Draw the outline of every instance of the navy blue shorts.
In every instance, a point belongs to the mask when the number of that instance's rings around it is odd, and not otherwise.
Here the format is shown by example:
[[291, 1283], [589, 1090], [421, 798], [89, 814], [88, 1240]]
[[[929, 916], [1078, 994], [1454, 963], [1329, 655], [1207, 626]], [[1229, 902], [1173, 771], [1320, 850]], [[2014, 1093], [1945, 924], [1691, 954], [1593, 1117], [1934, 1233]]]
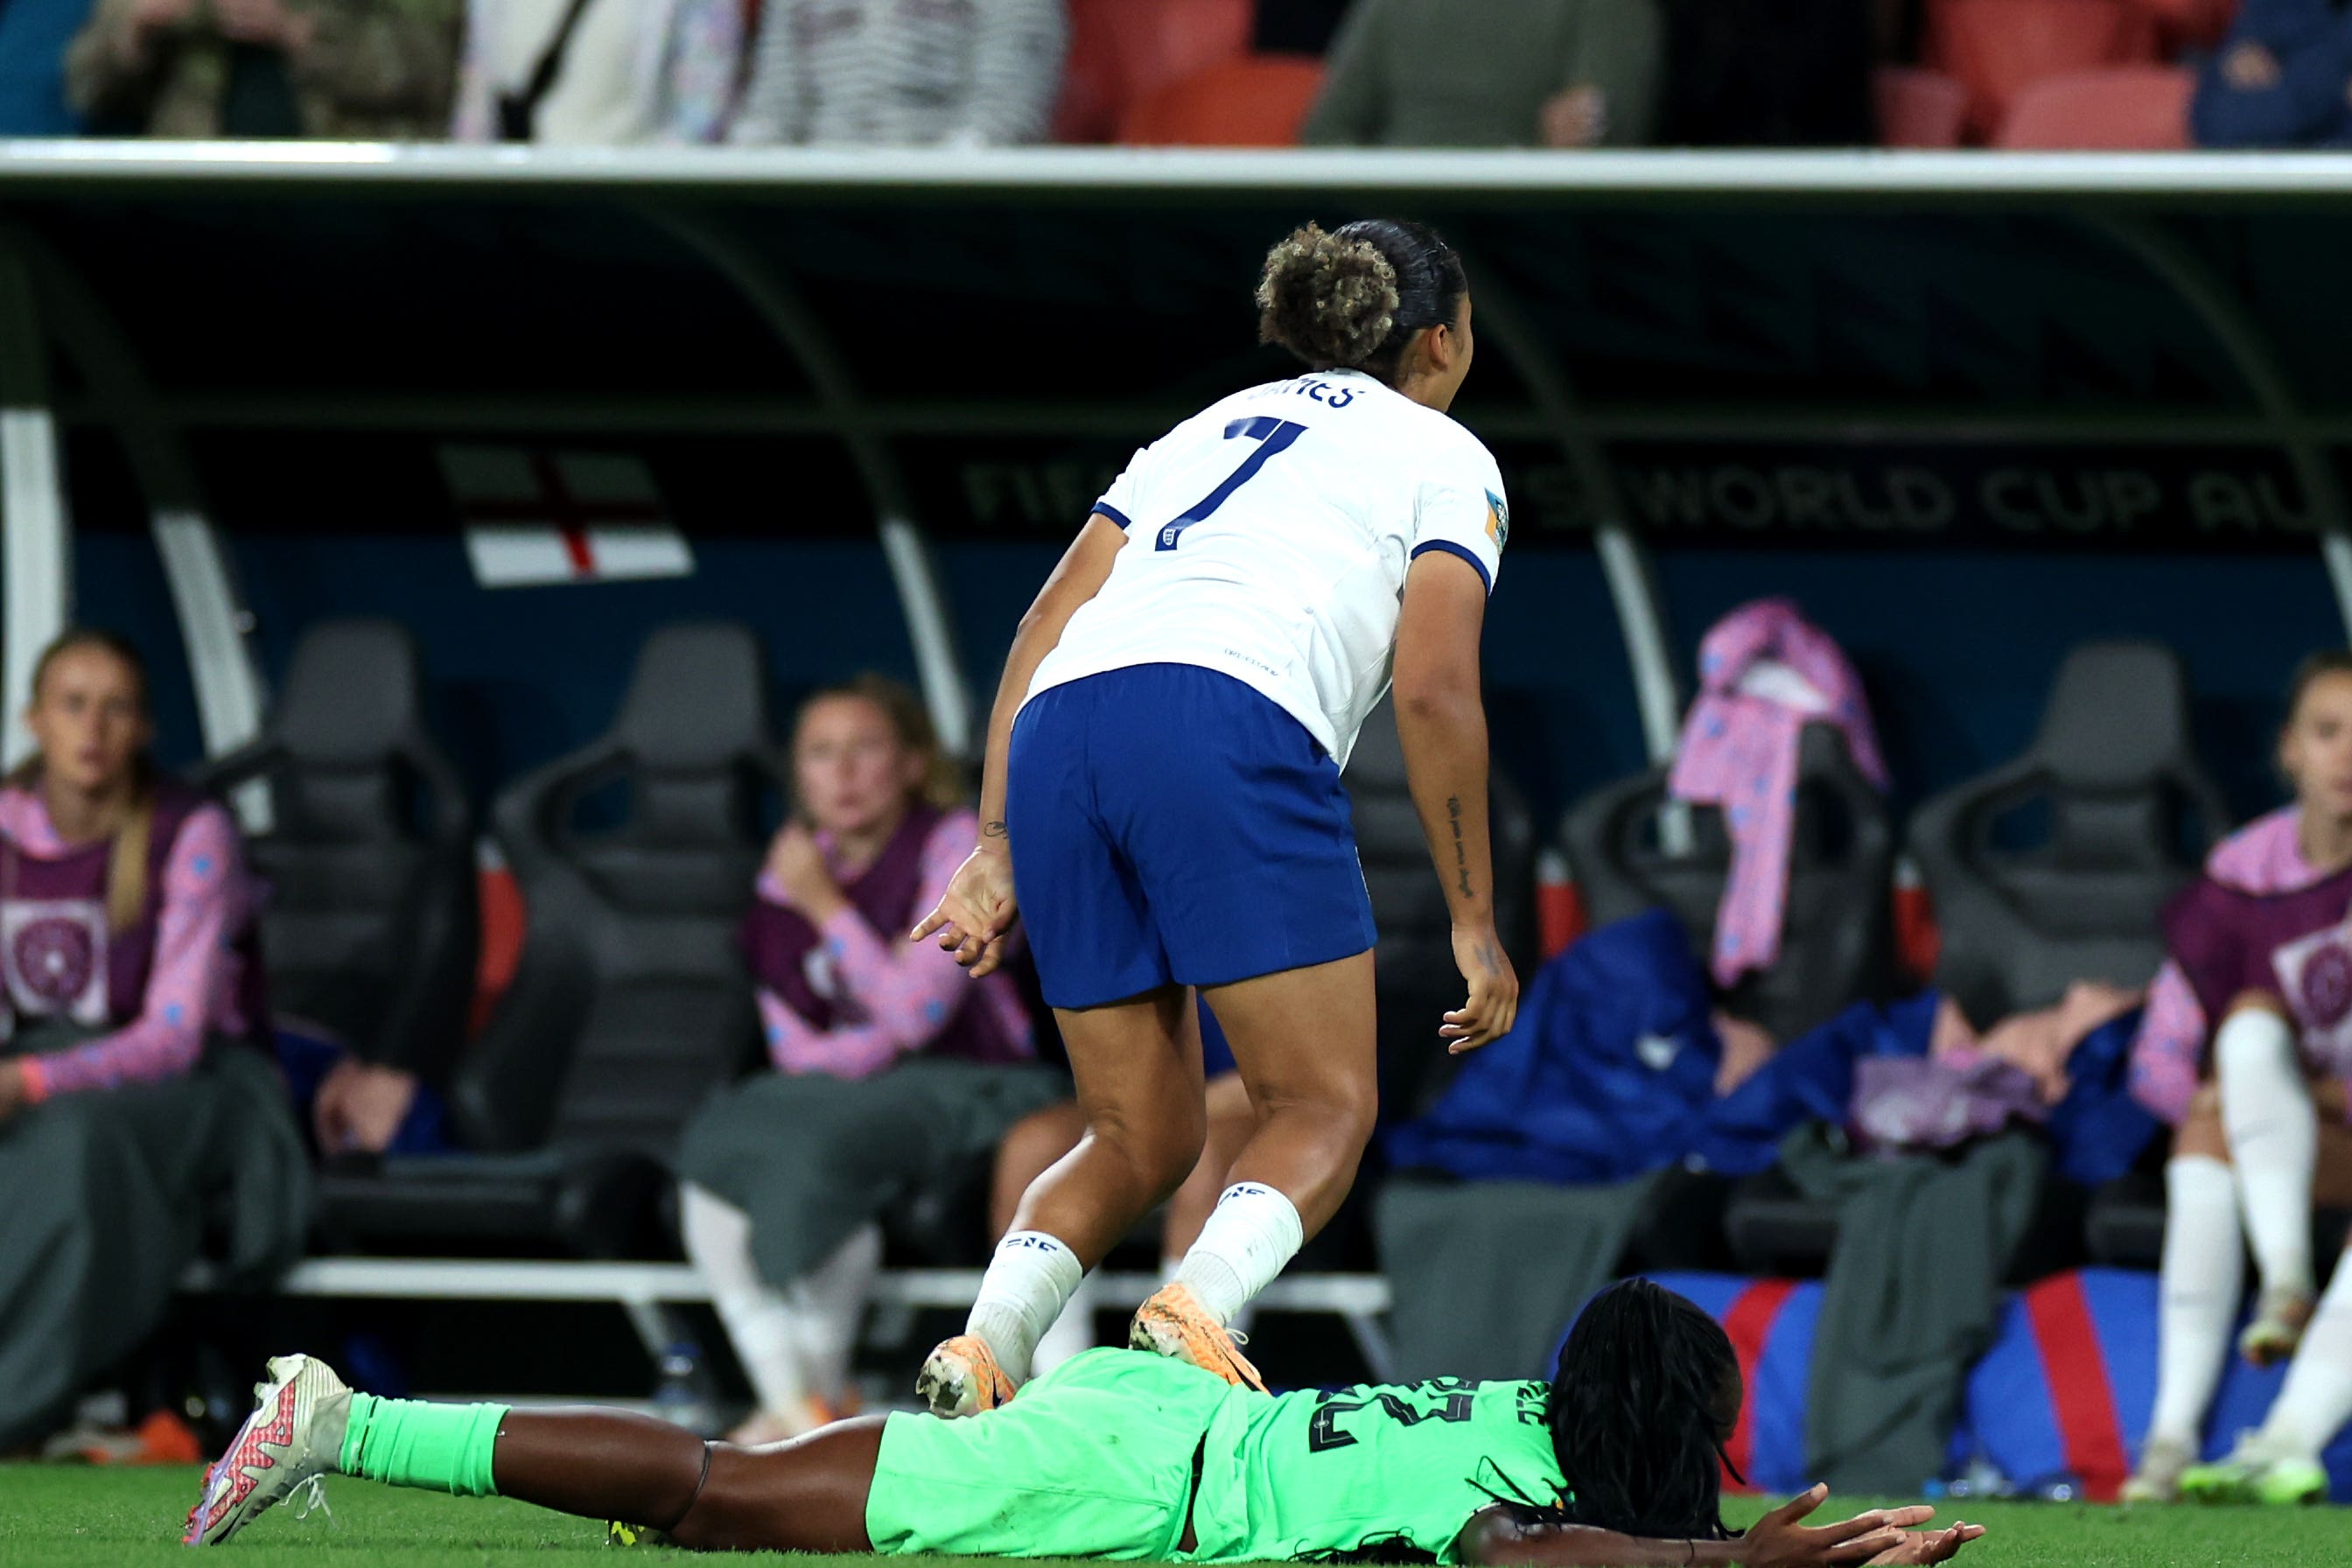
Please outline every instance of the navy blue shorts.
[[1334, 761], [1298, 721], [1262, 694], [1231, 677], [1192, 665], [1153, 664], [1110, 671], [1049, 689], [1028, 701], [1017, 719], [1009, 752], [1008, 819], [1019, 905], [1047, 1002], [1079, 1009], [1127, 999], [1171, 984], [1210, 986], [1341, 959], [1371, 949], [1376, 935], [1346, 798]]

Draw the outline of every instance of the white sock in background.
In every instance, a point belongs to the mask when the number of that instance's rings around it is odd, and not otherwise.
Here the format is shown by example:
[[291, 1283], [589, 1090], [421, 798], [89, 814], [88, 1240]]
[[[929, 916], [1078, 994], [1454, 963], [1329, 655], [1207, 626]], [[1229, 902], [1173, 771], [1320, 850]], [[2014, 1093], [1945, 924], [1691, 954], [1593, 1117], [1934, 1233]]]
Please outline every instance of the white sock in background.
[[885, 1241], [880, 1226], [870, 1223], [858, 1228], [829, 1257], [808, 1274], [793, 1281], [782, 1293], [793, 1317], [802, 1364], [810, 1392], [837, 1410], [851, 1392], [851, 1367], [866, 1306], [883, 1262]]
[[1032, 1357], [1033, 1373], [1040, 1376], [1081, 1352], [1097, 1346], [1096, 1315], [1101, 1298], [1098, 1276], [1087, 1275], [1064, 1306], [1060, 1314], [1036, 1343]]
[[2166, 1166], [2167, 1214], [2159, 1274], [2158, 1373], [2148, 1441], [2168, 1440], [2199, 1449], [2202, 1428], [2224, 1363], [2243, 1285], [2243, 1253], [2235, 1177], [2229, 1164], [2210, 1156], [2190, 1154], [2173, 1157]]
[[2352, 1260], [2341, 1260], [2304, 1337], [2282, 1388], [2263, 1426], [2263, 1436], [2283, 1448], [2315, 1461], [2352, 1415]]
[[1075, 1253], [1059, 1239], [1039, 1231], [1010, 1232], [997, 1246], [969, 1316], [966, 1331], [986, 1341], [1006, 1374], [1017, 1384], [1030, 1379], [1036, 1342], [1061, 1314], [1086, 1274]]
[[762, 1411], [786, 1420], [799, 1420], [806, 1410], [809, 1392], [797, 1318], [782, 1294], [762, 1281], [751, 1258], [750, 1216], [695, 1184], [681, 1185], [680, 1227], [688, 1258], [711, 1287], [713, 1304]]
[[2269, 1011], [2247, 1008], [2231, 1016], [2215, 1034], [2216, 1078], [2248, 1236], [2264, 1291], [2293, 1289], [2308, 1296], [2314, 1288], [2310, 1239], [2313, 1182], [2317, 1145], [2317, 1117], [2288, 1022]]
[[1229, 1325], [1238, 1311], [1276, 1277], [1303, 1245], [1303, 1224], [1290, 1199], [1277, 1190], [1254, 1182], [1229, 1185], [1177, 1271], [1176, 1281], [1188, 1287], [1217, 1323]]

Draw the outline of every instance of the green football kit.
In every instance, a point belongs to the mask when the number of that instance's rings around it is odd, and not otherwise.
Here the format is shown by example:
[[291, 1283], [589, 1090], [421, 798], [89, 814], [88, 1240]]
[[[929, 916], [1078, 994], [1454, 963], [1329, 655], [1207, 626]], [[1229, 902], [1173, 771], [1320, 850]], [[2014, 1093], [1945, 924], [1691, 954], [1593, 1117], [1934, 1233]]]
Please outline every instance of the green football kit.
[[[1456, 1379], [1264, 1397], [1169, 1358], [1115, 1349], [1087, 1352], [1034, 1382], [1004, 1408], [957, 1421], [894, 1414], [886, 1425], [867, 1506], [867, 1532], [877, 1552], [1224, 1563], [1293, 1560], [1402, 1546], [1450, 1563], [1463, 1526], [1496, 1499], [1556, 1503], [1564, 1489], [1546, 1421], [1548, 1391], [1542, 1383], [1470, 1383]], [[1197, 1544], [1181, 1549], [1189, 1518]]]

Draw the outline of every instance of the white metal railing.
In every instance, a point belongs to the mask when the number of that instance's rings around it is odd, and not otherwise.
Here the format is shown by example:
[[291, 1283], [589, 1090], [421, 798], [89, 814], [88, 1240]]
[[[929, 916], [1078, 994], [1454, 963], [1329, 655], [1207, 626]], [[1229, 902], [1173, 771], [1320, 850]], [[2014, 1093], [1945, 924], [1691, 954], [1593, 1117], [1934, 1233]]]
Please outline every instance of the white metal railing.
[[[656, 1349], [663, 1332], [652, 1327], [662, 1306], [709, 1302], [711, 1291], [703, 1277], [685, 1263], [331, 1257], [305, 1259], [277, 1281], [273, 1290], [281, 1296], [314, 1299], [610, 1303], [623, 1308]], [[1279, 1278], [1255, 1300], [1260, 1311], [1328, 1315], [1341, 1319], [1375, 1381], [1394, 1381], [1398, 1363], [1381, 1320], [1391, 1305], [1391, 1287], [1381, 1275], [1339, 1273]], [[956, 1310], [970, 1305], [982, 1279], [979, 1269], [887, 1269], [878, 1277], [870, 1300], [882, 1308]], [[1096, 1276], [1098, 1292], [1108, 1300], [1142, 1300], [1160, 1286], [1160, 1277], [1144, 1273], [1108, 1273]], [[202, 1295], [219, 1288], [215, 1270], [199, 1264], [183, 1279], [183, 1289]]]
[[1325, 194], [1442, 192], [1448, 201], [1533, 197], [1567, 205], [1585, 197], [1838, 197], [2112, 205], [2183, 197], [2247, 203], [2352, 194], [2352, 154], [2320, 153], [1994, 153], [1982, 152], [1623, 150], [1579, 152], [1314, 149], [1246, 150], [1050, 147], [983, 150], [494, 147], [438, 144], [0, 140], [0, 192], [36, 185], [211, 181], [288, 184], [331, 182], [341, 190], [422, 185], [772, 190], [787, 193], [850, 189], [929, 193], [1159, 191], [1213, 195], [1308, 190]]

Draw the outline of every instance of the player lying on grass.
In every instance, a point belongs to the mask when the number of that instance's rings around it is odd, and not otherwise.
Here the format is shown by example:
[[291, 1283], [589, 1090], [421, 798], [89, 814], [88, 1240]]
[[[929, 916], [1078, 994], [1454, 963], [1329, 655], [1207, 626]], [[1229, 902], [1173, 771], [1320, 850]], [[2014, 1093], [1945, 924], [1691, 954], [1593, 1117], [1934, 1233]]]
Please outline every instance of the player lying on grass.
[[999, 1410], [959, 1420], [901, 1414], [838, 1423], [795, 1441], [753, 1450], [710, 1443], [648, 1416], [587, 1410], [523, 1414], [497, 1405], [443, 1406], [352, 1394], [325, 1364], [302, 1355], [275, 1359], [257, 1409], [208, 1478], [184, 1539], [192, 1545], [224, 1542], [262, 1511], [329, 1472], [470, 1496], [501, 1494], [585, 1518], [636, 1521], [687, 1548], [1230, 1563], [1285, 1559], [1612, 1565], [1925, 1563], [1947, 1560], [1981, 1527], [1918, 1531], [1930, 1509], [1882, 1510], [1819, 1529], [1800, 1523], [1822, 1503], [1819, 1488], [1774, 1510], [1742, 1536], [1725, 1528], [1718, 1511], [1721, 1455], [1743, 1398], [1738, 1364], [1721, 1328], [1685, 1299], [1637, 1279], [1596, 1297], [1569, 1336], [1552, 1384], [1452, 1381], [1265, 1397], [1182, 1363], [1129, 1350], [1095, 1350], [1064, 1363]]

